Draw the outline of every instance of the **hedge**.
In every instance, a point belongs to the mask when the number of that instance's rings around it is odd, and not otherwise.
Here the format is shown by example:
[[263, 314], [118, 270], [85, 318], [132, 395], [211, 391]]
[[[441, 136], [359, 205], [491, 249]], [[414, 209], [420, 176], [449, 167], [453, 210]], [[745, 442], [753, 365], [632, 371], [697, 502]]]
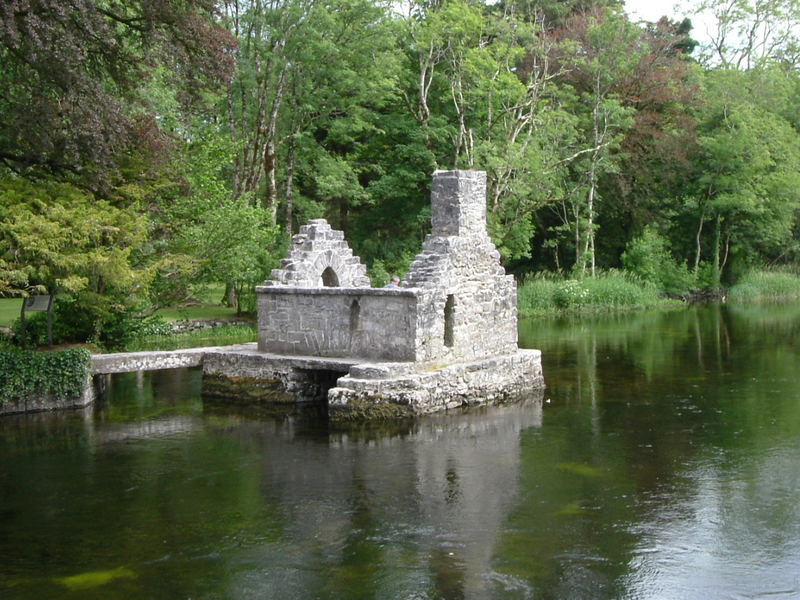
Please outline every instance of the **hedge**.
[[79, 397], [83, 393], [90, 370], [90, 352], [83, 348], [74, 348], [59, 351], [45, 352], [14, 350], [0, 351], [0, 404], [34, 396], [46, 396], [61, 400]]

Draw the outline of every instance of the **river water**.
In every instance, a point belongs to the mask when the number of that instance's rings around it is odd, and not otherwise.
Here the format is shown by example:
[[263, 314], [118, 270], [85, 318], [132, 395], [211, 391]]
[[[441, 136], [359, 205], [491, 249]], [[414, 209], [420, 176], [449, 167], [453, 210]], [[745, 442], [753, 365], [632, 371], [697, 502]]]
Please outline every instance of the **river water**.
[[706, 307], [584, 319], [522, 321], [521, 344], [542, 349], [547, 390], [521, 403], [439, 415], [389, 427], [331, 428], [317, 415], [292, 411], [262, 412], [203, 403], [197, 369], [114, 376], [105, 401], [91, 411], [6, 417], [0, 421], [0, 598], [205, 599], [398, 599], [633, 598], [640, 599], [800, 598], [800, 351], [800, 305], [710, 306]]

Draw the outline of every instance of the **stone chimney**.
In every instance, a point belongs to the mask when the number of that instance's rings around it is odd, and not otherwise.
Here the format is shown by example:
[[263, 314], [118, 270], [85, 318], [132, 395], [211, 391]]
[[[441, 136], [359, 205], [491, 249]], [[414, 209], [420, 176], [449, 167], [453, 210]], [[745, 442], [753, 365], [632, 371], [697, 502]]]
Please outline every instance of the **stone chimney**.
[[431, 195], [432, 219], [432, 236], [459, 236], [468, 237], [476, 235], [486, 235], [486, 173], [482, 171], [452, 170], [454, 171], [436, 171], [433, 175]]

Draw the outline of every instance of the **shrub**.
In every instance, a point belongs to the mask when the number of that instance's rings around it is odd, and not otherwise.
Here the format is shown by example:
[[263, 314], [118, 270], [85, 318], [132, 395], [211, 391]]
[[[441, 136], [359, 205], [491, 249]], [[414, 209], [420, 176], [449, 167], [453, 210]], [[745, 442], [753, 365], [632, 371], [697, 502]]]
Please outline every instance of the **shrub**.
[[652, 227], [647, 226], [639, 237], [633, 239], [627, 244], [626, 249], [621, 258], [624, 268], [629, 272], [642, 280], [653, 284], [666, 293], [674, 295], [681, 295], [687, 293], [692, 286], [693, 278], [685, 264], [678, 264], [669, 251], [667, 240]]
[[[171, 329], [160, 317], [138, 318], [133, 315], [133, 308], [124, 304], [115, 303], [110, 299], [94, 294], [84, 294], [76, 296], [58, 296], [54, 304], [52, 330], [53, 344], [78, 343], [96, 343], [110, 350], [120, 349], [132, 340], [142, 335], [170, 333]], [[43, 312], [27, 314], [25, 328], [25, 348], [41, 347], [47, 344], [47, 315]], [[15, 340], [20, 343], [22, 339], [22, 327], [19, 318], [11, 325]]]
[[0, 351], [0, 404], [36, 395], [50, 396], [59, 399], [77, 398], [83, 393], [90, 368], [90, 354], [87, 349], [76, 348], [51, 352], [40, 352], [16, 350]]
[[[132, 316], [132, 307], [116, 302], [109, 298], [92, 293], [82, 293], [74, 296], [57, 296], [53, 307], [52, 332], [53, 344], [78, 343], [96, 343], [108, 349], [115, 349], [121, 347], [128, 341], [136, 336], [141, 325], [141, 320]], [[25, 348], [32, 348], [47, 345], [47, 314], [42, 312], [26, 315], [25, 334]], [[19, 318], [12, 326], [15, 340], [22, 341], [22, 327]]]

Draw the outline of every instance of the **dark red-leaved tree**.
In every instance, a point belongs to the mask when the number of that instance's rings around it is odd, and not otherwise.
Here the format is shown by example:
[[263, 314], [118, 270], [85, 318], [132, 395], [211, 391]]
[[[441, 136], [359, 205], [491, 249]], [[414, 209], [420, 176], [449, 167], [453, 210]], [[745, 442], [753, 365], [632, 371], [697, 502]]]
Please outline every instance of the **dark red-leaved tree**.
[[0, 162], [18, 173], [77, 173], [98, 183], [114, 170], [118, 155], [133, 145], [158, 147], [160, 133], [141, 93], [144, 84], [157, 67], [164, 67], [171, 77], [170, 85], [178, 86], [180, 100], [187, 106], [200, 97], [201, 92], [227, 83], [233, 70], [235, 39], [215, 21], [215, 8], [213, 0], [5, 0], [0, 3], [0, 147]]

